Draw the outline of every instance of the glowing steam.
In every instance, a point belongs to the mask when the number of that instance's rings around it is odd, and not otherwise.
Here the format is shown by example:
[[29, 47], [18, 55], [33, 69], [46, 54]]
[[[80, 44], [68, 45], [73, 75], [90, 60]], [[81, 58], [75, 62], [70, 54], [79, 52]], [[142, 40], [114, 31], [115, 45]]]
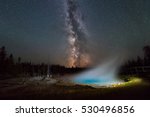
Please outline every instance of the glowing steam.
[[80, 14], [79, 9], [76, 0], [65, 0], [65, 6], [66, 20], [66, 24], [68, 36], [69, 49], [68, 54], [68, 66], [71, 67], [80, 67], [87, 66], [89, 64], [90, 60], [90, 58], [88, 54], [87, 55], [86, 38], [86, 31], [83, 22], [81, 12]]
[[117, 73], [119, 65], [118, 63], [118, 59], [115, 59], [111, 60], [106, 62], [108, 63], [103, 63], [103, 64], [91, 70], [85, 72], [81, 74], [80, 74], [73, 78], [73, 82], [77, 83], [78, 84], [83, 84], [97, 86], [103, 86], [117, 84], [122, 82], [121, 80], [117, 79]]

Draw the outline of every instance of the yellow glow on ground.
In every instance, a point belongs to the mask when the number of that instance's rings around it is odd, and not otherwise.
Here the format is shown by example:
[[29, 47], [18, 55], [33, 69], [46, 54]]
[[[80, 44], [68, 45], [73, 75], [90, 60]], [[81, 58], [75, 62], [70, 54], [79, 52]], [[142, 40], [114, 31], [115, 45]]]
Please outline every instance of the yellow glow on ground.
[[[94, 85], [91, 84], [88, 86], [91, 86], [95, 88], [116, 88], [127, 87], [137, 85], [144, 84], [143, 80], [141, 78], [137, 77], [129, 77], [130, 80], [126, 82], [124, 82], [126, 81], [115, 84], [112, 84], [104, 86], [100, 86], [96, 85], [92, 84]], [[86, 86], [85, 84], [84, 86]]]
[[135, 85], [142, 83], [142, 79], [141, 79], [137, 77], [130, 77], [130, 79], [132, 79], [127, 82], [120, 83], [109, 86], [111, 87], [125, 87]]

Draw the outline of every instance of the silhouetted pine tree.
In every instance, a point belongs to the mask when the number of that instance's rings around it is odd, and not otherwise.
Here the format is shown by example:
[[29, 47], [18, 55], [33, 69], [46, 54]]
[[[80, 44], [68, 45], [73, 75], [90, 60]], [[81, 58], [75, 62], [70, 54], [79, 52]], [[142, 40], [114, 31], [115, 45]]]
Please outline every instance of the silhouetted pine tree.
[[148, 45], [143, 48], [144, 54], [144, 61], [145, 65], [150, 65], [150, 46]]
[[6, 73], [6, 56], [7, 54], [6, 53], [5, 46], [4, 46], [0, 48], [0, 75], [1, 77], [5, 75]]

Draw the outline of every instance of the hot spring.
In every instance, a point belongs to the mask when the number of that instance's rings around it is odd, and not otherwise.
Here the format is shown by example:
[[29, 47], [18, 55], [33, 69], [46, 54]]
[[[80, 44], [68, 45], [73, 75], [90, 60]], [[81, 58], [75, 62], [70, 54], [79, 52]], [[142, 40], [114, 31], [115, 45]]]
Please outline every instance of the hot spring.
[[76, 84], [86, 85], [99, 86], [111, 86], [111, 85], [123, 83], [123, 81], [117, 77], [118, 68], [119, 68], [117, 64], [117, 61], [116, 60], [112, 60], [106, 63], [102, 63], [104, 64], [98, 66], [97, 67], [90, 70], [86, 71], [85, 72], [78, 75], [73, 78], [72, 81]]

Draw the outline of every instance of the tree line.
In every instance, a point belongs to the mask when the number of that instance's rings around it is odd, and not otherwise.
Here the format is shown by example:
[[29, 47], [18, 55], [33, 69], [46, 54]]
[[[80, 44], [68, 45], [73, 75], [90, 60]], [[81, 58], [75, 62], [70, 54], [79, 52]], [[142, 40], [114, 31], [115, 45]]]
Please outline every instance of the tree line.
[[60, 75], [76, 73], [82, 71], [87, 68], [66, 68], [65, 66], [57, 65], [51, 65], [43, 63], [39, 64], [34, 64], [30, 62], [22, 62], [22, 61], [21, 57], [15, 58], [14, 58], [13, 54], [8, 54], [6, 50], [5, 46], [4, 46], [0, 48], [0, 79], [10, 78], [17, 77], [25, 77], [42, 76], [46, 76], [51, 74], [52, 75]]
[[[19, 77], [24, 77], [22, 76], [28, 77], [39, 76], [54, 75], [60, 75], [76, 73], [84, 70], [88, 68], [66, 68], [65, 66], [55, 65], [49, 65], [44, 63], [38, 64], [34, 64], [30, 62], [22, 62], [22, 61], [21, 57], [15, 58], [14, 58], [13, 54], [8, 54], [5, 47], [4, 46], [0, 48], [0, 79], [6, 78]], [[148, 45], [144, 47], [143, 48], [144, 56], [142, 59], [139, 55], [137, 58], [138, 59], [129, 60], [123, 64], [120, 70], [120, 73], [128, 75], [130, 71], [129, 72], [129, 68], [136, 67], [146, 66], [150, 66], [150, 46]]]
[[[139, 56], [138, 55], [136, 59], [129, 60], [123, 64], [120, 70], [120, 73], [123, 74], [129, 75], [132, 73], [130, 72], [136, 73], [138, 70], [139, 72], [138, 74], [141, 75], [150, 75], [149, 72], [150, 74], [150, 46], [148, 45], [143, 47], [143, 51], [144, 55], [143, 58]], [[142, 72], [139, 71], [142, 71], [144, 67], [145, 69], [146, 67], [146, 71]]]
[[27, 76], [42, 75], [46, 74], [47, 72], [47, 65], [43, 63], [41, 64], [34, 64], [30, 62], [22, 62], [21, 59], [22, 61], [21, 57], [18, 57], [17, 60], [15, 60], [13, 54], [7, 54], [7, 52], [5, 46], [4, 46], [0, 48], [0, 78], [8, 78], [12, 77]]

